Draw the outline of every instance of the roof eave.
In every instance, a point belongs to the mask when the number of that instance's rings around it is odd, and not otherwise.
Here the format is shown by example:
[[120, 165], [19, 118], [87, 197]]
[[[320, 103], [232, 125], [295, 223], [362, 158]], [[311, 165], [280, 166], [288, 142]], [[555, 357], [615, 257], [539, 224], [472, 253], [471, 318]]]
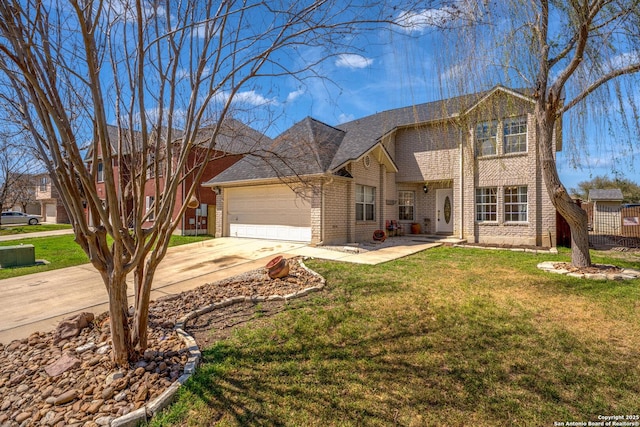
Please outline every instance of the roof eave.
[[210, 188], [217, 187], [225, 188], [252, 185], [263, 185], [277, 183], [290, 183], [301, 182], [301, 181], [326, 177], [326, 174], [322, 173], [316, 174], [300, 175], [298, 176], [294, 175], [282, 177], [256, 178], [252, 179], [245, 179], [229, 181], [215, 182], [211, 182], [211, 181], [201, 184], [201, 186]]

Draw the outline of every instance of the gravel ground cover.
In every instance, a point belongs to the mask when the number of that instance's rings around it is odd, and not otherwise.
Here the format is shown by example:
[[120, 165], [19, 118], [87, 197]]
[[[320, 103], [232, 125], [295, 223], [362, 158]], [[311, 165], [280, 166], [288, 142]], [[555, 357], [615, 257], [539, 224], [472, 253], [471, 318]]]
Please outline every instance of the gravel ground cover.
[[[322, 279], [304, 268], [295, 260], [290, 260], [290, 274], [282, 279], [269, 279], [265, 269], [259, 269], [152, 302], [150, 309], [150, 331], [149, 348], [136, 363], [131, 363], [128, 369], [118, 369], [111, 363], [110, 352], [109, 320], [106, 313], [99, 315], [75, 337], [56, 342], [54, 332], [37, 332], [24, 339], [0, 345], [0, 425], [9, 427], [44, 426], [97, 426], [108, 425], [115, 419], [143, 406], [158, 396], [181, 376], [189, 354], [179, 336], [173, 331], [176, 320], [197, 309], [238, 296], [252, 297], [285, 296], [318, 284]], [[229, 306], [222, 313], [231, 317], [224, 323], [231, 326], [235, 321], [232, 313], [239, 309]], [[283, 302], [270, 301], [263, 304], [283, 306]], [[238, 306], [243, 310], [252, 304], [243, 303]]]

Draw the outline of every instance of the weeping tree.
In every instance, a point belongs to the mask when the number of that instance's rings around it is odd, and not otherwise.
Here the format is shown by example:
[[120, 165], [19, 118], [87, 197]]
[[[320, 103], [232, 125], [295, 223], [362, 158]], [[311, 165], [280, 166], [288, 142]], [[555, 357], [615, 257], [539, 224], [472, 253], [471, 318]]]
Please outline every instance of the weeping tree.
[[[423, 32], [430, 28], [445, 46], [437, 52], [437, 61], [446, 80], [441, 85], [454, 93], [467, 93], [492, 87], [497, 83], [531, 90], [535, 101], [534, 114], [538, 160], [550, 199], [557, 210], [570, 224], [572, 239], [572, 265], [589, 267], [590, 263], [586, 212], [574, 203], [559, 177], [554, 150], [554, 139], [563, 137], [563, 148], [576, 164], [590, 155], [587, 141], [598, 139], [616, 148], [609, 153], [613, 162], [625, 162], [632, 167], [640, 133], [640, 115], [638, 93], [638, 72], [640, 68], [640, 0], [511, 0], [504, 2], [472, 2], [443, 0], [429, 9], [406, 11], [398, 17], [408, 32]], [[555, 132], [563, 128], [565, 137]]]
[[[228, 134], [235, 117], [247, 119], [253, 111], [267, 118], [278, 102], [258, 95], [261, 87], [281, 80], [317, 78], [314, 67], [331, 56], [356, 50], [358, 34], [389, 25], [395, 12], [380, 2], [331, 0], [305, 1], [121, 0], [8, 0], [0, 3], [0, 87], [6, 104], [19, 118], [13, 125], [29, 131], [68, 212], [75, 232], [75, 238], [101, 276], [108, 294], [114, 363], [121, 365], [136, 359], [147, 346], [147, 328], [150, 291], [156, 269], [166, 253], [169, 241], [188, 205], [176, 205], [176, 194], [180, 188], [186, 201], [193, 195], [207, 163], [228, 152], [246, 155], [260, 155], [260, 142]], [[129, 318], [126, 277], [133, 274], [134, 302], [133, 316]], [[153, 199], [145, 198], [145, 189], [153, 188]], [[230, 151], [228, 141], [242, 140]], [[228, 146], [218, 147], [223, 133]], [[263, 99], [261, 107], [247, 100]]]

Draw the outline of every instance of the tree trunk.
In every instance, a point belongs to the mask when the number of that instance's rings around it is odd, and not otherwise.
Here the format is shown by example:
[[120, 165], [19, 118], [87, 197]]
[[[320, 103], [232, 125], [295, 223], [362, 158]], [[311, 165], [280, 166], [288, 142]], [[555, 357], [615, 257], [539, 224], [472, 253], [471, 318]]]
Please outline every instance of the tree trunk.
[[131, 333], [128, 321], [128, 303], [127, 294], [126, 275], [122, 274], [114, 275], [110, 276], [108, 287], [109, 291], [109, 302], [110, 324], [111, 335], [113, 347], [113, 360], [116, 365], [122, 367], [128, 366], [129, 359], [133, 354], [133, 350], [131, 344]]
[[135, 308], [132, 342], [133, 349], [141, 354], [147, 348], [148, 344], [147, 340], [148, 336], [147, 331], [148, 325], [149, 305], [151, 285], [153, 278], [153, 273], [146, 269], [139, 267], [135, 270], [134, 279], [136, 292], [135, 299]]
[[572, 252], [571, 263], [577, 267], [586, 267], [591, 265], [588, 237], [588, 220], [586, 212], [572, 200], [559, 178], [554, 152], [553, 138], [556, 121], [552, 114], [541, 108], [539, 103], [536, 109], [536, 136], [538, 144], [538, 148], [543, 174], [544, 181], [551, 200], [555, 208], [564, 218], [570, 226], [571, 234]]

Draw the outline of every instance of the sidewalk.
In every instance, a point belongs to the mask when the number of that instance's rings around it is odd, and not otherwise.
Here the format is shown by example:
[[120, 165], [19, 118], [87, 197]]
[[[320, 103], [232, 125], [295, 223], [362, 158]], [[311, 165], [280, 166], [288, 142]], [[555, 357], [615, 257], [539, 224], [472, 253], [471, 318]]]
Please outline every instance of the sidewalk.
[[73, 234], [73, 229], [64, 229], [60, 230], [57, 230], [38, 232], [17, 234], [0, 236], [0, 242], [5, 241], [10, 241], [41, 237], [55, 236]]

